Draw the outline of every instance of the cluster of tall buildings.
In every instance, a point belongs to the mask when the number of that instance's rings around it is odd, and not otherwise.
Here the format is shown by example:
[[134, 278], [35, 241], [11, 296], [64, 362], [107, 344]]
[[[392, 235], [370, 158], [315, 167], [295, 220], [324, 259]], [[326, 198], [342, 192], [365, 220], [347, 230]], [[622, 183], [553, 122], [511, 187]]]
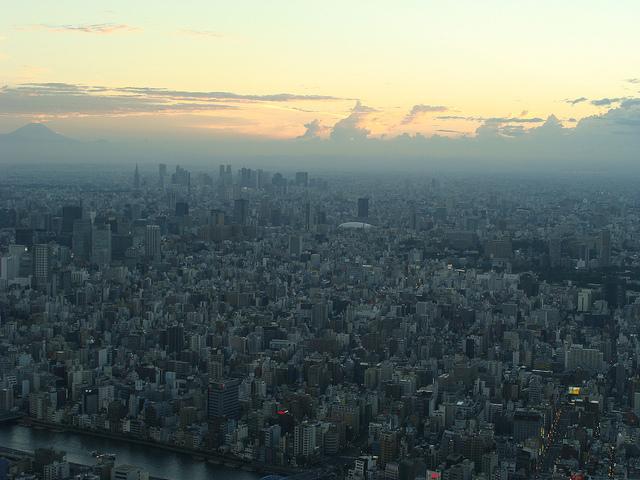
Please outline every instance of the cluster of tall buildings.
[[67, 426], [117, 438], [156, 442], [268, 472], [292, 475], [307, 471], [321, 478], [375, 480], [580, 478], [636, 478], [640, 473], [640, 456], [636, 447], [640, 432], [640, 282], [640, 240], [639, 211], [634, 186], [545, 183], [543, 197], [536, 179], [442, 178], [351, 177], [221, 166], [216, 173], [161, 165], [157, 171], [138, 166], [123, 192], [121, 174], [96, 179], [86, 171], [86, 189], [34, 186], [30, 180], [0, 187], [0, 410], [23, 414], [36, 426]]

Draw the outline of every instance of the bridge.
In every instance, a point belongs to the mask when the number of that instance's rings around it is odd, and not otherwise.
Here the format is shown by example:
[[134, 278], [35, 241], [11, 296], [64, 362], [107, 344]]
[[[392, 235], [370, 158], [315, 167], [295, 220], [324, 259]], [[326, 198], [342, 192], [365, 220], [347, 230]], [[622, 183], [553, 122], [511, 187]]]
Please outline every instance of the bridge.
[[315, 470], [302, 472], [288, 476], [272, 475], [265, 476], [260, 480], [327, 480], [335, 478], [335, 474], [327, 472], [321, 469], [317, 469]]

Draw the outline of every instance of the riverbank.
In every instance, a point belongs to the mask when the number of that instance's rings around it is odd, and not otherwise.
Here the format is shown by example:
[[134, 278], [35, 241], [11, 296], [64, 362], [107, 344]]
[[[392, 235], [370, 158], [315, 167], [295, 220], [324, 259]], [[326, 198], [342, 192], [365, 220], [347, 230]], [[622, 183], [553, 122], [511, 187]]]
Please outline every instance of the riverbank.
[[59, 428], [29, 427], [14, 423], [0, 425], [0, 446], [24, 452], [33, 452], [39, 448], [50, 448], [66, 452], [67, 462], [83, 465], [96, 465], [96, 460], [93, 451], [110, 453], [116, 457], [115, 465], [130, 464], [141, 468], [157, 479], [178, 480], [188, 479], [194, 480], [259, 480], [264, 475], [250, 471], [207, 462], [203, 455], [196, 456], [149, 447], [124, 441], [66, 431]]
[[[2, 446], [0, 446], [0, 456], [7, 458], [14, 461], [27, 457], [34, 459], [34, 453], [29, 451], [23, 450], [19, 450]], [[82, 464], [74, 462], [69, 462], [72, 472], [77, 472], [88, 471], [92, 469], [93, 465]], [[168, 480], [163, 478], [154, 476], [149, 476], [149, 480]]]
[[67, 432], [90, 437], [111, 440], [150, 448], [189, 456], [198, 460], [203, 459], [214, 465], [218, 465], [233, 469], [239, 469], [264, 475], [269, 474], [292, 475], [304, 471], [289, 467], [266, 465], [241, 459], [233, 456], [182, 447], [145, 440], [121, 434], [97, 430], [89, 430], [69, 425], [48, 422], [27, 417], [23, 417], [18, 423], [24, 427], [45, 429], [52, 432]]

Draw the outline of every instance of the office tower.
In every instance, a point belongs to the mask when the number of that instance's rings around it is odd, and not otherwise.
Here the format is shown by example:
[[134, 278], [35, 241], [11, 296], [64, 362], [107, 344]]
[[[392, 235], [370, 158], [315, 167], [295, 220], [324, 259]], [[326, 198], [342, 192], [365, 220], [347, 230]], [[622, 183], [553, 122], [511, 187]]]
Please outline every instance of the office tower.
[[92, 230], [91, 243], [92, 247], [91, 252], [91, 262], [97, 265], [110, 265], [112, 257], [111, 226], [109, 223], [102, 224], [94, 225]]
[[589, 289], [582, 289], [578, 292], [577, 303], [577, 312], [589, 312], [591, 307], [592, 301], [592, 291]]
[[312, 324], [315, 329], [320, 330], [326, 328], [328, 323], [328, 305], [324, 302], [320, 302], [322, 303], [317, 303], [312, 306]]
[[540, 413], [536, 411], [519, 410], [515, 412], [513, 419], [513, 436], [514, 440], [521, 442], [530, 438], [540, 438], [542, 428], [544, 424], [543, 419]]
[[51, 266], [51, 252], [48, 244], [38, 244], [33, 246], [33, 268], [36, 285], [40, 286], [46, 284], [49, 278]]
[[34, 242], [35, 234], [34, 230], [30, 228], [15, 228], [15, 243], [29, 247], [33, 246]]
[[410, 209], [410, 229], [413, 230], [417, 230], [417, 214], [415, 206], [412, 205]]
[[369, 214], [369, 199], [365, 197], [357, 199], [357, 214], [358, 218], [368, 218]]
[[183, 168], [179, 165], [176, 165], [176, 169], [175, 172], [172, 176], [172, 182], [174, 185], [178, 185], [189, 188], [190, 190], [191, 180], [190, 172]]
[[379, 466], [383, 468], [385, 467], [387, 463], [395, 459], [397, 450], [397, 435], [395, 431], [384, 431], [380, 433], [380, 447]]
[[248, 220], [248, 200], [244, 199], [236, 199], [234, 202], [234, 223], [241, 225], [246, 225]]
[[256, 184], [256, 176], [255, 172], [251, 169], [247, 168], [242, 168], [240, 171], [240, 176], [238, 184], [241, 186], [239, 187], [255, 188]]
[[175, 216], [180, 217], [188, 216], [189, 214], [189, 206], [188, 202], [180, 201], [175, 203]]
[[604, 357], [602, 352], [596, 349], [590, 348], [585, 348], [581, 345], [572, 345], [565, 353], [565, 370], [572, 371], [578, 368], [588, 371], [600, 371], [606, 366], [604, 362]]
[[19, 275], [20, 267], [20, 257], [16, 255], [8, 255], [0, 257], [0, 279], [2, 280], [9, 281], [15, 279]]
[[227, 380], [216, 382], [210, 382], [208, 390], [208, 418], [223, 417], [237, 419], [240, 413], [239, 393], [240, 379], [227, 379]]
[[157, 225], [147, 225], [145, 235], [145, 256], [155, 261], [159, 261], [161, 257], [161, 242], [160, 227]]
[[611, 244], [610, 231], [607, 229], [605, 229], [600, 232], [598, 244], [599, 250], [599, 267], [606, 267], [610, 265], [611, 249]]
[[178, 353], [183, 350], [184, 344], [184, 325], [174, 325], [167, 328], [167, 353]]
[[133, 179], [133, 186], [135, 190], [139, 190], [140, 186], [140, 179], [138, 166], [136, 163]]
[[296, 172], [295, 177], [295, 182], [296, 186], [304, 186], [304, 187], [308, 186], [308, 172]]
[[560, 266], [561, 258], [561, 239], [558, 237], [552, 237], [549, 241], [549, 255], [550, 267], [553, 268]]
[[167, 165], [163, 163], [158, 164], [159, 182], [159, 186], [162, 190], [163, 189], [165, 185], [165, 181], [167, 173]]
[[219, 167], [219, 184], [223, 187], [227, 186], [232, 185], [233, 181], [232, 174], [231, 165], [225, 165], [221, 164]]
[[311, 218], [311, 207], [310, 202], [306, 201], [304, 205], [304, 217], [305, 231], [309, 231], [310, 230]]
[[302, 246], [303, 242], [302, 240], [302, 236], [298, 235], [289, 235], [289, 252], [290, 256], [295, 257], [299, 257], [302, 253]]
[[90, 219], [80, 219], [74, 221], [73, 227], [72, 248], [74, 255], [79, 258], [85, 260], [89, 260], [91, 251], [91, 244], [92, 224]]
[[4, 208], [0, 210], [0, 228], [12, 228], [16, 226], [17, 217], [17, 213], [15, 209], [10, 209]]
[[224, 225], [225, 223], [225, 215], [223, 211], [221, 210], [216, 209], [212, 209], [210, 212], [209, 217], [209, 225], [213, 226], [217, 226]]
[[73, 233], [73, 228], [74, 222], [82, 218], [82, 207], [78, 206], [68, 205], [70, 206], [64, 206], [62, 210], [62, 233]]

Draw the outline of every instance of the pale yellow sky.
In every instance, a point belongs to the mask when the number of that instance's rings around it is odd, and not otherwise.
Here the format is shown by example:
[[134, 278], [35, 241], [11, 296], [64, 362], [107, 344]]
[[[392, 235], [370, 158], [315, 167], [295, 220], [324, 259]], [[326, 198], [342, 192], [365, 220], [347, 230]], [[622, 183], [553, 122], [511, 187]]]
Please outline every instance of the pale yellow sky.
[[[195, 1], [178, 2], [114, 1], [108, 3], [71, 1], [43, 2], [14, 2], [0, 19], [0, 85], [0, 129], [4, 131], [32, 120], [47, 120], [66, 134], [93, 137], [107, 131], [114, 135], [156, 134], [168, 131], [200, 135], [208, 133], [280, 138], [291, 138], [305, 133], [305, 124], [317, 119], [324, 128], [319, 135], [328, 135], [333, 124], [349, 116], [357, 98], [372, 110], [356, 114], [356, 123], [376, 136], [410, 134], [472, 135], [487, 118], [512, 119], [512, 124], [532, 128], [553, 113], [569, 127], [583, 117], [607, 112], [614, 104], [593, 105], [603, 98], [636, 98], [640, 85], [627, 80], [640, 77], [640, 34], [636, 24], [640, 14], [640, 2], [628, 0], [606, 2], [591, 0], [454, 1], [402, 0], [396, 2], [371, 0], [309, 2], [288, 0], [225, 2]], [[121, 88], [160, 88], [188, 92], [231, 92], [243, 97], [210, 96], [196, 113], [194, 105], [202, 98], [155, 97]], [[72, 92], [59, 88], [24, 90], [24, 83], [53, 83], [99, 87]], [[441, 108], [406, 117], [415, 104]], [[282, 93], [297, 95], [289, 99], [255, 98]], [[335, 97], [330, 99], [300, 98], [309, 95]], [[586, 98], [573, 106], [565, 100]]]

